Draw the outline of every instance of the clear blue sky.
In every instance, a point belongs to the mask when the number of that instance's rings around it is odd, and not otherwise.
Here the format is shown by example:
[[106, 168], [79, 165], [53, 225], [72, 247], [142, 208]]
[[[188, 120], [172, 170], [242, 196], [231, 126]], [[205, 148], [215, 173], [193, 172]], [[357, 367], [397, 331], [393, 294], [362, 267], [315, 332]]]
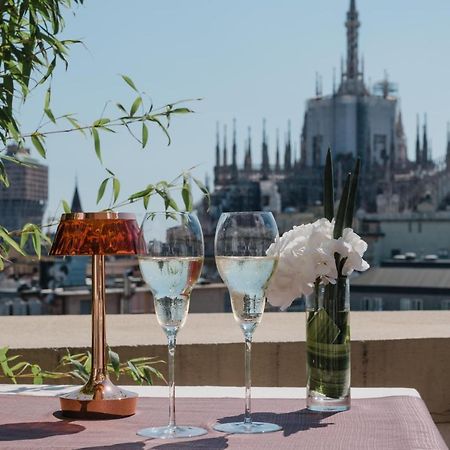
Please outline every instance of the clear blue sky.
[[[87, 122], [99, 117], [106, 101], [130, 103], [133, 94], [119, 77], [120, 72], [130, 75], [139, 87], [150, 95], [156, 105], [184, 98], [202, 97], [203, 101], [193, 104], [196, 115], [179, 117], [171, 124], [172, 145], [167, 148], [165, 139], [156, 128], [150, 129], [150, 146], [144, 151], [125, 133], [105, 137], [103, 141], [105, 165], [117, 173], [122, 182], [123, 195], [129, 194], [161, 179], [171, 179], [185, 169], [198, 164], [195, 174], [203, 180], [206, 173], [212, 174], [215, 155], [215, 121], [228, 124], [230, 144], [232, 118], [237, 118], [239, 159], [243, 160], [243, 145], [248, 125], [253, 127], [253, 159], [259, 162], [262, 121], [266, 117], [272, 162], [274, 157], [275, 130], [279, 127], [282, 135], [290, 118], [294, 136], [300, 132], [306, 99], [314, 94], [316, 70], [322, 75], [324, 94], [331, 92], [333, 67], [339, 68], [341, 55], [345, 57], [346, 47], [344, 21], [350, 0], [232, 0], [150, 1], [86, 0], [85, 5], [77, 9], [76, 17], [67, 14], [66, 37], [83, 39], [86, 48], [80, 46], [71, 50], [69, 71], [59, 70], [55, 78], [53, 92], [53, 109], [56, 114], [76, 112], [81, 121]], [[446, 143], [446, 124], [450, 119], [450, 3], [446, 0], [356, 0], [361, 22], [359, 48], [365, 58], [366, 80], [379, 81], [386, 69], [392, 81], [398, 83], [410, 157], [414, 154], [415, 124], [416, 113], [427, 113], [433, 156], [443, 156]], [[65, 135], [48, 139], [50, 178], [49, 214], [54, 214], [61, 198], [71, 200], [77, 175], [84, 210], [96, 210], [95, 199], [98, 186], [105, 172], [96, 160], [90, 140], [77, 136]], [[40, 99], [33, 99], [22, 111], [24, 127], [29, 129], [40, 120]]]

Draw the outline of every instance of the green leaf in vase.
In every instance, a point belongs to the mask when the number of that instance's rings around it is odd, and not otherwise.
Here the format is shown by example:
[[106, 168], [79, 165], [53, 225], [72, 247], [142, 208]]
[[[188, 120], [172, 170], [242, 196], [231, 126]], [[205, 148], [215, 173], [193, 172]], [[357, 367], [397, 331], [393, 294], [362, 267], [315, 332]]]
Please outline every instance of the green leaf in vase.
[[313, 342], [331, 344], [336, 340], [340, 333], [340, 329], [330, 317], [328, 313], [324, 309], [320, 309], [310, 314], [308, 318], [307, 326], [308, 340], [312, 340]]
[[346, 178], [345, 184], [342, 192], [336, 217], [334, 228], [333, 238], [336, 239], [340, 238], [342, 235], [348, 202], [350, 184], [351, 174], [349, 173]]
[[324, 207], [324, 217], [330, 221], [334, 218], [334, 183], [333, 168], [331, 151], [330, 147], [327, 152], [326, 158], [326, 162], [324, 172], [324, 197], [323, 201]]
[[352, 228], [353, 222], [354, 212], [356, 204], [357, 194], [358, 181], [360, 168], [360, 161], [359, 157], [356, 161], [355, 166], [353, 173], [351, 177], [350, 188], [348, 198], [348, 203], [344, 221], [344, 228]]

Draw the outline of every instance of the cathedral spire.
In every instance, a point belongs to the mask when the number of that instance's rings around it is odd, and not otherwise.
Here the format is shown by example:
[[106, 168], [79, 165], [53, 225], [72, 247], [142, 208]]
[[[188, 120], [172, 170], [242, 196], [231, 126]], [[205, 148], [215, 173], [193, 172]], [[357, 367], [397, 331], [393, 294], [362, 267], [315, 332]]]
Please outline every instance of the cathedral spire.
[[233, 118], [233, 133], [232, 152], [232, 164], [235, 169], [237, 166], [237, 153], [236, 134], [236, 120], [237, 119]]
[[227, 165], [227, 125], [224, 125], [223, 151], [223, 166], [226, 167], [227, 167], [228, 163]]
[[280, 161], [279, 142], [279, 130], [277, 127], [276, 134], [276, 160], [275, 169], [277, 172], [280, 171]]
[[423, 142], [422, 153], [423, 165], [427, 165], [429, 161], [429, 151], [427, 135], [427, 116], [425, 113], [424, 117], [423, 134]]
[[448, 122], [447, 125], [447, 154], [449, 154], [450, 156], [450, 122]]
[[80, 212], [84, 211], [82, 209], [80, 197], [78, 187], [78, 179], [76, 176], [75, 183], [75, 188], [71, 206], [71, 212], [74, 213]]
[[220, 167], [220, 152], [219, 133], [219, 123], [217, 120], [216, 125], [216, 167]]
[[421, 158], [420, 139], [420, 121], [419, 116], [417, 113], [416, 134], [416, 144], [415, 148], [416, 156], [416, 164], [419, 165], [422, 163]]
[[288, 128], [287, 137], [285, 145], [284, 170], [290, 170], [292, 166], [292, 159], [291, 138], [291, 123], [289, 119], [288, 124]]
[[335, 95], [336, 91], [336, 69], [334, 66], [333, 71], [333, 79], [332, 90], [332, 94]]
[[266, 134], [266, 119], [263, 119], [263, 124], [262, 145], [262, 175], [263, 179], [267, 179], [268, 175], [269, 175], [270, 167], [268, 149], [267, 139]]
[[448, 122], [447, 125], [447, 140], [446, 159], [446, 167], [447, 171], [450, 171], [450, 122]]
[[252, 165], [251, 146], [251, 128], [249, 125], [248, 129], [248, 133], [247, 148], [244, 161], [244, 170], [249, 171], [253, 170], [252, 169]]
[[351, 0], [350, 5], [349, 11], [347, 13], [347, 20], [345, 24], [347, 29], [347, 71], [346, 73], [347, 79], [357, 79], [358, 75], [358, 29], [360, 25], [358, 18], [358, 12], [356, 8], [355, 0]]

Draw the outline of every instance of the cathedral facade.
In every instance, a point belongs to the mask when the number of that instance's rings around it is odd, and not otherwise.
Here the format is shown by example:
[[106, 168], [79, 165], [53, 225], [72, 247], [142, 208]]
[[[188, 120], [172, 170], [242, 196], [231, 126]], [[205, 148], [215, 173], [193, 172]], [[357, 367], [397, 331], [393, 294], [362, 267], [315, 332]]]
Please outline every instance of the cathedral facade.
[[359, 207], [366, 212], [398, 212], [415, 210], [428, 194], [433, 198], [434, 208], [439, 209], [448, 194], [448, 179], [450, 159], [450, 143], [447, 150], [447, 161], [440, 165], [433, 162], [428, 144], [426, 120], [421, 131], [418, 122], [414, 162], [409, 160], [396, 85], [390, 82], [386, 74], [383, 80], [370, 87], [365, 83], [364, 64], [359, 58], [358, 47], [358, 37], [360, 22], [355, 0], [351, 0], [345, 23], [347, 40], [346, 62], [341, 62], [341, 71], [339, 83], [333, 82], [332, 94], [322, 95], [321, 80], [317, 79], [315, 96], [307, 100], [298, 150], [292, 143], [291, 129], [289, 123], [282, 150], [277, 132], [275, 158], [270, 159], [265, 123], [263, 129], [260, 163], [255, 165], [252, 153], [252, 136], [249, 128], [242, 165], [238, 164], [235, 122], [230, 149], [227, 144], [227, 132], [225, 127], [222, 142], [217, 128], [216, 161], [214, 169], [214, 190], [212, 196], [212, 215], [217, 217], [222, 211], [257, 210], [270, 210], [276, 213], [305, 211], [322, 203], [322, 176], [327, 150], [331, 147], [334, 161], [338, 196], [346, 174], [354, 165], [356, 157], [361, 159], [361, 175], [364, 180], [359, 189]]

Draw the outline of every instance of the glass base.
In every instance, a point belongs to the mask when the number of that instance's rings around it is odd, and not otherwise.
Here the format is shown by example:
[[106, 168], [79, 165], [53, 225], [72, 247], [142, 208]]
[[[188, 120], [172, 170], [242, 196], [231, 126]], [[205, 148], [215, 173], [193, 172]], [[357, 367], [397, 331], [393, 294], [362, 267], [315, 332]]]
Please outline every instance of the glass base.
[[187, 426], [164, 426], [162, 427], [152, 427], [139, 430], [137, 433], [140, 436], [151, 438], [167, 439], [186, 438], [204, 435], [207, 434], [207, 430], [199, 427]]
[[238, 434], [248, 434], [265, 433], [274, 432], [282, 430], [282, 427], [276, 424], [261, 422], [253, 422], [249, 423], [239, 422], [228, 423], [218, 424], [214, 425], [213, 430], [220, 431], [225, 433]]
[[313, 391], [308, 393], [306, 401], [308, 411], [309, 410], [319, 412], [340, 412], [345, 411], [350, 409], [351, 400], [349, 395], [339, 398], [333, 398], [325, 396]]

